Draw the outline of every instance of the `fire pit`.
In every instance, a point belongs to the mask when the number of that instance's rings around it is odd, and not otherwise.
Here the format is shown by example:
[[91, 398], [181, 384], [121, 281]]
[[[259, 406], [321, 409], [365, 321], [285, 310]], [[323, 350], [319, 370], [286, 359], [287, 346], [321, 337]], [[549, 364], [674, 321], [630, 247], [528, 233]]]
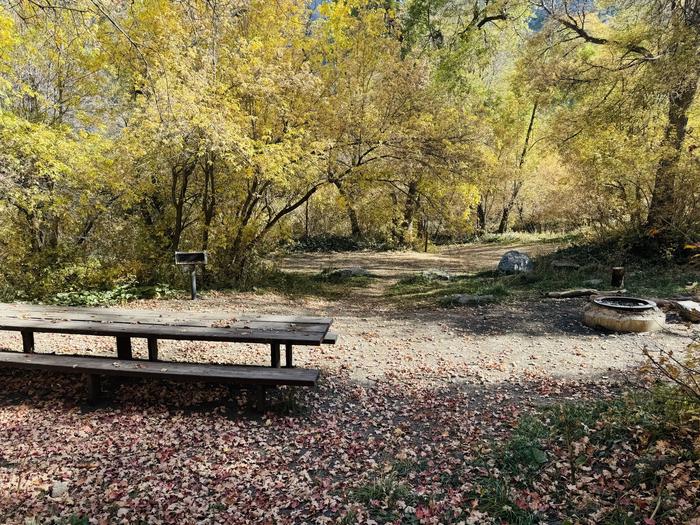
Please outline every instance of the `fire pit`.
[[584, 308], [583, 323], [594, 328], [600, 328], [620, 332], [648, 332], [661, 330], [665, 323], [665, 314], [661, 312], [655, 302], [640, 298], [617, 296], [601, 296], [595, 298]]
[[640, 311], [652, 309], [657, 306], [655, 302], [639, 298], [615, 296], [604, 296], [593, 299], [593, 302], [598, 305], [608, 308], [625, 311]]

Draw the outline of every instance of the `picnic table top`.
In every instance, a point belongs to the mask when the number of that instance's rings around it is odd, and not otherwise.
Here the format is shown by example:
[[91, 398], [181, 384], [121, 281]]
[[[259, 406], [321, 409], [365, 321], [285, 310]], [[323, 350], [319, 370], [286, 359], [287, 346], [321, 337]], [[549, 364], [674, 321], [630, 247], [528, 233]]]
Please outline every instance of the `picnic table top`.
[[277, 343], [318, 346], [322, 343], [332, 323], [330, 318], [319, 317], [237, 314], [225, 312], [160, 311], [156, 310], [72, 307], [10, 303], [0, 303], [0, 330], [25, 331], [88, 335], [230, 342]]

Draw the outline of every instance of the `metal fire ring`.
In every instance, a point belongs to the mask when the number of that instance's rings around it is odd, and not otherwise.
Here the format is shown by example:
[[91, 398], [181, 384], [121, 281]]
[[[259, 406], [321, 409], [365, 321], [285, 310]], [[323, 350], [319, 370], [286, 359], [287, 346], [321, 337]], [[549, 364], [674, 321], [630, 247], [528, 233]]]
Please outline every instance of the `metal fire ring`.
[[626, 311], [638, 311], [652, 309], [657, 306], [655, 302], [640, 298], [632, 297], [610, 296], [603, 296], [593, 300], [594, 303], [602, 307]]

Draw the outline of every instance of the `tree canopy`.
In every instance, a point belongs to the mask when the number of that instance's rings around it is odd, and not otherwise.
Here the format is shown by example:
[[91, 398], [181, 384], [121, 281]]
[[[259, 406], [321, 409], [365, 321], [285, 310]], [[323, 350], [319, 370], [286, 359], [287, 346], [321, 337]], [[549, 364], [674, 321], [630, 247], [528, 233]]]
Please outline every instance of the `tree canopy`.
[[410, 1], [338, 0], [311, 6], [303, 0], [78, 1], [0, 1], [0, 246], [6, 255], [0, 286], [29, 293], [48, 293], [71, 279], [99, 287], [128, 276], [144, 283], [171, 279], [173, 251], [187, 249], [212, 251], [211, 278], [225, 284], [241, 284], [253, 270], [258, 257], [282, 241], [318, 235], [338, 235], [393, 246], [412, 246], [424, 238], [462, 240], [487, 231], [569, 229], [585, 226], [634, 235], [647, 250], [670, 249], [695, 240], [700, 229], [700, 178], [693, 129], [697, 119], [698, 55], [700, 16], [697, 2], [607, 0], [584, 2], [569, 0], [414, 0]]

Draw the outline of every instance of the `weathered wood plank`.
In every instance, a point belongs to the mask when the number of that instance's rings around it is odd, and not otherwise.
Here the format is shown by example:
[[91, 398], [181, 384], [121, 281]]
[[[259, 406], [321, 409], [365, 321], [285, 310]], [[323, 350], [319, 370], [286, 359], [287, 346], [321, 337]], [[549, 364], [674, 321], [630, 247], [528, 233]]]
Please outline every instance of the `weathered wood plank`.
[[337, 333], [329, 333], [331, 332], [327, 333], [323, 340], [323, 344], [336, 344], [339, 337]]
[[8, 312], [43, 313], [66, 314], [91, 314], [99, 316], [110, 315], [126, 317], [132, 316], [143, 319], [150, 318], [162, 319], [166, 321], [170, 319], [189, 321], [195, 320], [202, 321], [213, 321], [226, 320], [234, 318], [240, 321], [253, 321], [265, 323], [319, 324], [324, 325], [332, 323], [332, 319], [324, 317], [247, 314], [232, 315], [232, 313], [224, 311], [208, 312], [178, 311], [162, 311], [158, 310], [88, 307], [70, 307], [51, 305], [41, 305], [17, 303], [0, 303], [0, 316]]
[[12, 312], [0, 314], [0, 318], [11, 319], [57, 322], [63, 321], [70, 322], [74, 321], [100, 323], [114, 323], [135, 324], [159, 326], [184, 326], [208, 328], [220, 328], [266, 330], [282, 330], [304, 332], [325, 332], [328, 328], [328, 324], [313, 323], [275, 322], [267, 322], [236, 320], [230, 319], [202, 320], [171, 317], [161, 317], [157, 318], [129, 315], [113, 314], [106, 312], [102, 315], [77, 312], [67, 313], [41, 312]]
[[122, 376], [215, 382], [263, 385], [280, 385], [313, 386], [318, 380], [319, 370], [295, 368], [291, 369], [236, 365], [217, 365], [198, 363], [151, 362], [142, 360], [122, 361], [100, 357], [87, 357], [47, 354], [28, 354], [17, 352], [0, 352], [0, 366], [29, 369], [53, 370], [59, 372]]
[[262, 343], [275, 342], [317, 346], [321, 344], [326, 334], [321, 332], [293, 332], [285, 330], [268, 330], [217, 328], [208, 328], [185, 326], [131, 324], [125, 323], [98, 323], [82, 321], [50, 321], [31, 319], [5, 318], [0, 316], [0, 330], [31, 330], [35, 332], [106, 336], [155, 337], [159, 339]]

